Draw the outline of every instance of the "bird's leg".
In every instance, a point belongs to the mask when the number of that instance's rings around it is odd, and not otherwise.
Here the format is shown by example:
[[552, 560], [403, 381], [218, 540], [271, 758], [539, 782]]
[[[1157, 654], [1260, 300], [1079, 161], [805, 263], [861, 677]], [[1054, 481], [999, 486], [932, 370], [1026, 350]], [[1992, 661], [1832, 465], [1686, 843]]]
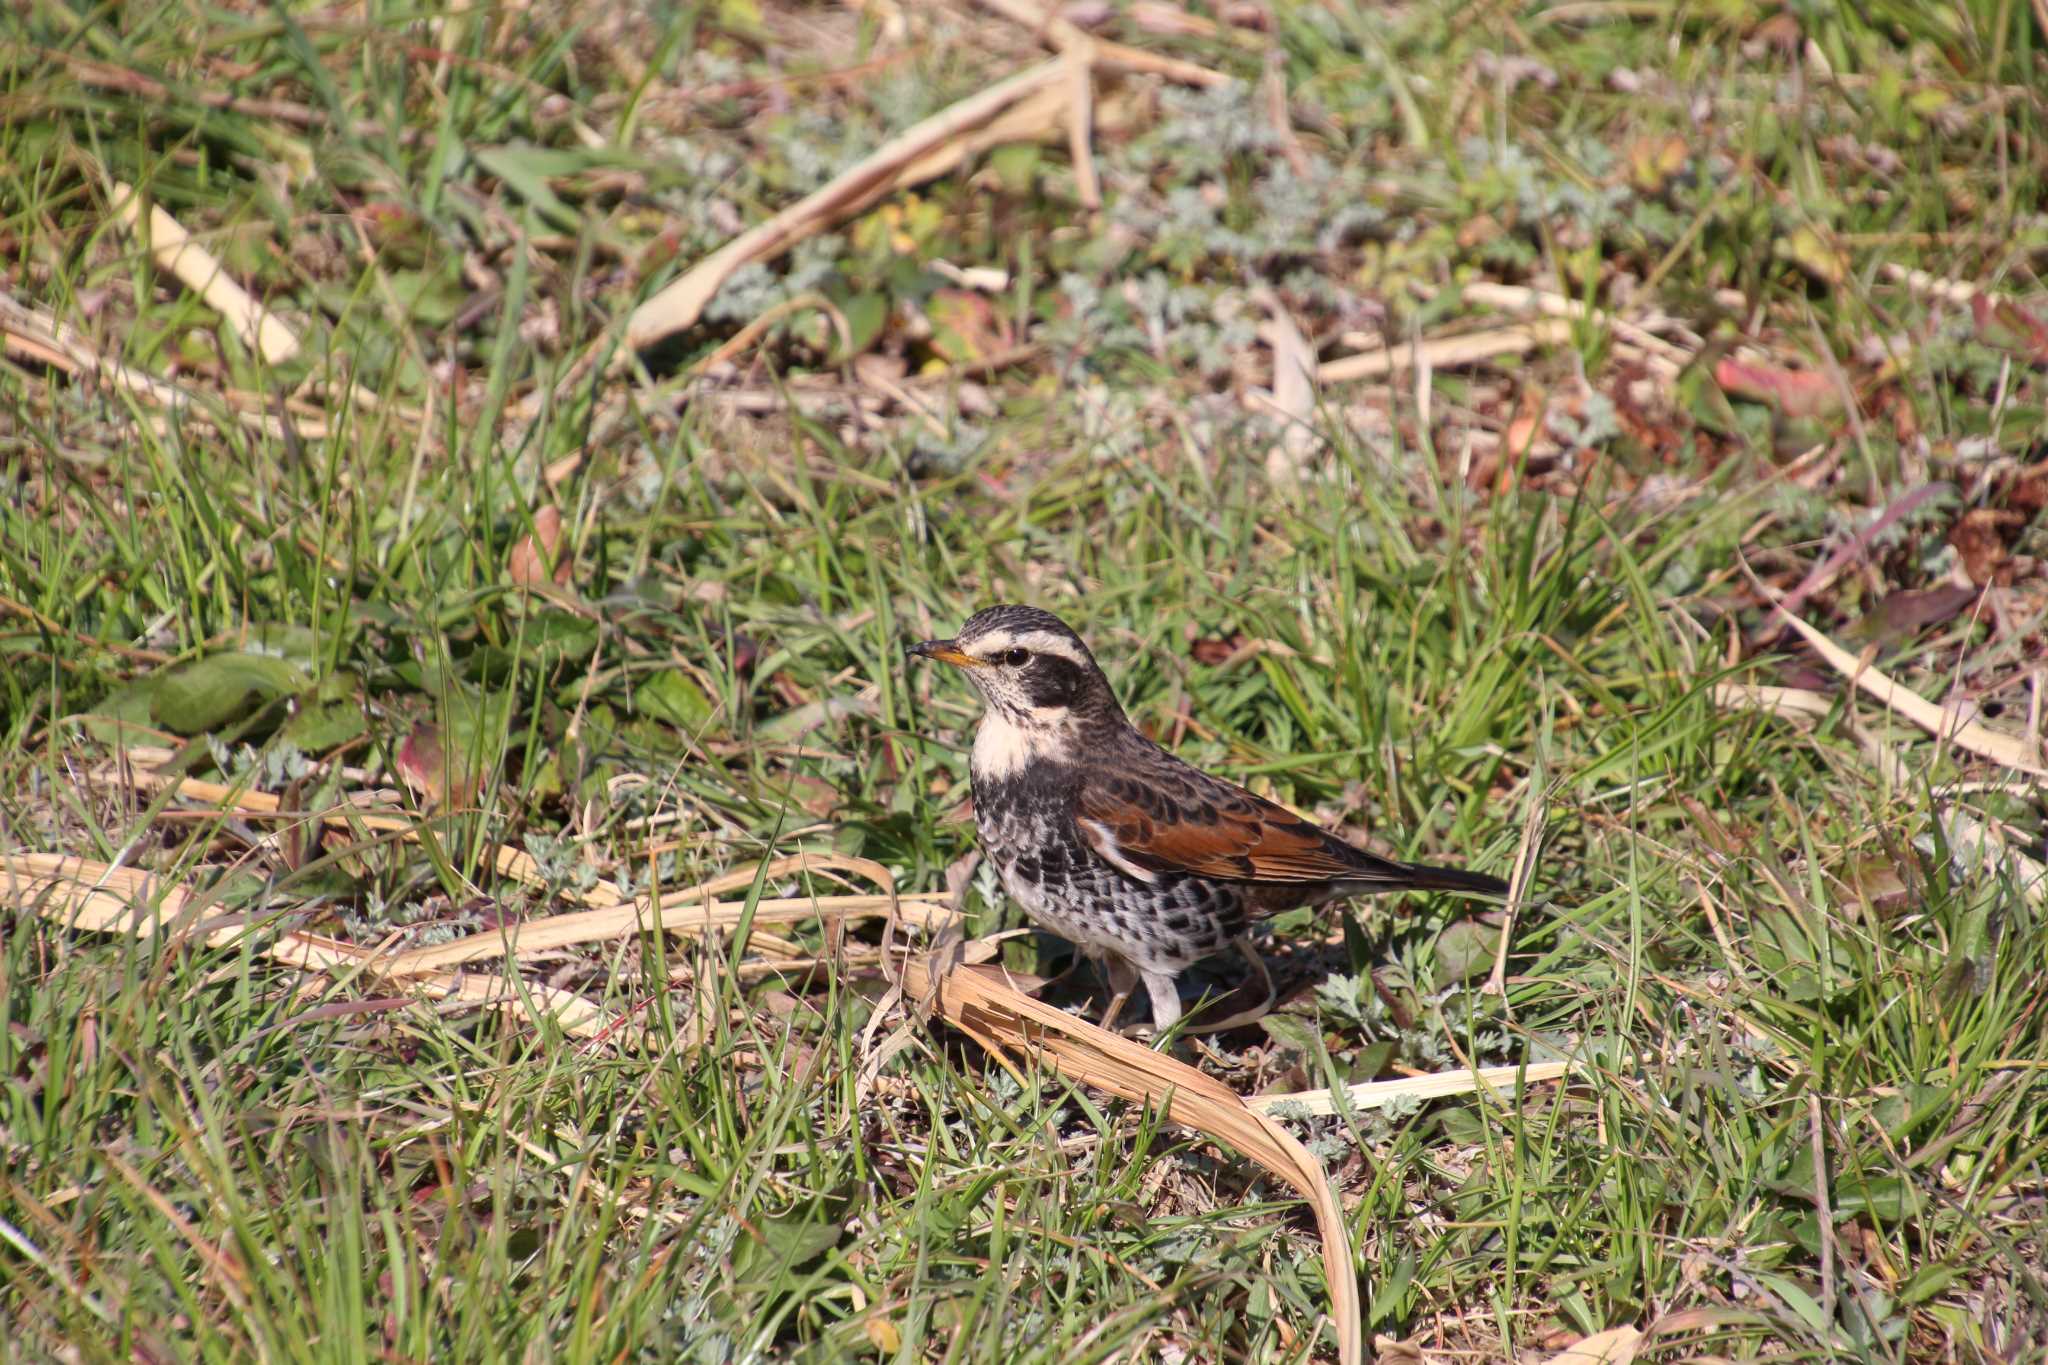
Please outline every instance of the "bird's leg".
[[1172, 973], [1154, 970], [1142, 970], [1140, 974], [1151, 998], [1155, 1035], [1163, 1035], [1180, 1019], [1182, 1011], [1180, 999]]
[[1116, 1020], [1137, 983], [1139, 974], [1129, 961], [1121, 955], [1112, 952], [1105, 955], [1105, 965], [1112, 993], [1111, 998], [1100, 1020], [1100, 1027], [1106, 1030], [1113, 1029]]

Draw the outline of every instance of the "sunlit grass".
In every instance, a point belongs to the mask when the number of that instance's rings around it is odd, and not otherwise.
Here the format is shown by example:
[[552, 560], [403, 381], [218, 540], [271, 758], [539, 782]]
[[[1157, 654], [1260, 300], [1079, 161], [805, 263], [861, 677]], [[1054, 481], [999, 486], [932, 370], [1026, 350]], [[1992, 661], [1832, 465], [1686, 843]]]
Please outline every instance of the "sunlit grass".
[[[903, 647], [998, 599], [1043, 602], [1082, 631], [1148, 733], [1390, 852], [1506, 873], [1532, 826], [1542, 853], [1498, 995], [1481, 990], [1503, 923], [1436, 900], [1282, 919], [1267, 946], [1303, 986], [1279, 1019], [1191, 1055], [1247, 1090], [1573, 1054], [1589, 1064], [1575, 1084], [1296, 1124], [1344, 1191], [1373, 1333], [1429, 1351], [1544, 1353], [1611, 1325], [1653, 1329], [1662, 1356], [2022, 1359], [2045, 1343], [2042, 891], [1957, 844], [1959, 812], [2040, 847], [2038, 793], [1858, 704], [1807, 726], [1715, 704], [1716, 681], [1785, 681], [1739, 565], [1792, 581], [1886, 505], [1931, 478], [1958, 484], [1812, 604], [1817, 620], [1933, 699], [1968, 672], [2020, 733], [2039, 526], [2007, 527], [2010, 630], [1965, 617], [1887, 634], [1884, 595], [1953, 582], [1957, 516], [2011, 506], [1975, 469], [2030, 459], [2042, 425], [2039, 373], [1898, 291], [1889, 263], [2030, 292], [2043, 241], [2038, 32], [2020, 5], [1802, 17], [1836, 84], [1791, 61], [1763, 11], [1464, 14], [1279, 5], [1273, 35], [1304, 138], [1361, 195], [1356, 233], [1316, 246], [1329, 204], [1289, 198], [1225, 132], [1260, 109], [1167, 96], [1127, 134], [1104, 113], [1109, 216], [1083, 220], [1058, 148], [925, 186], [901, 218], [798, 253], [851, 316], [938, 313], [925, 262], [1010, 270], [990, 313], [1046, 349], [1012, 370], [921, 389], [937, 419], [800, 412], [804, 381], [848, 378], [794, 322], [739, 370], [754, 407], [675, 401], [578, 356], [641, 292], [887, 134], [1002, 70], [987, 33], [943, 20], [873, 81], [692, 100], [688, 92], [898, 53], [888, 35], [824, 9], [727, 6], [682, 17], [21, 11], [1, 20], [0, 229], [6, 295], [193, 396], [177, 414], [22, 350], [0, 364], [0, 845], [152, 868], [285, 928], [415, 944], [567, 908], [566, 898], [491, 876], [494, 846], [525, 848], [554, 876], [677, 888], [800, 846], [860, 854], [929, 889], [964, 855], [966, 696], [903, 665]], [[1021, 1085], [957, 1037], [926, 1031], [866, 1085], [863, 1046], [880, 979], [734, 974], [730, 944], [636, 940], [527, 967], [644, 1025], [645, 1050], [586, 1044], [539, 1020], [455, 1009], [238, 955], [75, 934], [14, 909], [0, 967], [0, 1309], [24, 1358], [897, 1359], [1325, 1358], [1319, 1252], [1288, 1197], [1226, 1151], [1052, 1079]], [[1260, 271], [1284, 280], [1330, 344], [1384, 303], [1392, 338], [1459, 318], [1458, 282], [1497, 275], [1607, 302], [1624, 273], [1708, 348], [1636, 414], [1582, 401], [1630, 395], [1598, 327], [1559, 356], [1325, 397], [1313, 477], [1289, 491], [1265, 479], [1266, 432], [1235, 417], [1252, 341], [1220, 299]], [[244, 777], [316, 811], [346, 785], [401, 786], [400, 747], [432, 725], [470, 807], [432, 842], [294, 848], [281, 825], [191, 814], [97, 775], [119, 723], [201, 775]], [[140, 182], [312, 343], [299, 361], [266, 367], [109, 221], [109, 180]], [[1854, 370], [1868, 413], [1815, 431], [1715, 388], [1712, 360], [1754, 337]], [[1516, 473], [1472, 473], [1537, 389], [1612, 431]], [[1259, 80], [1264, 36], [1171, 39], [1119, 20], [1121, 37]], [[510, 567], [545, 506], [560, 510], [567, 584], [530, 593]], [[648, 379], [708, 352], [785, 282], [757, 275]], [[1686, 170], [1629, 187], [1629, 158], [1680, 137]], [[1019, 923], [983, 877], [966, 899], [977, 930]], [[1881, 382], [1859, 345], [1911, 332], [1904, 364]], [[1839, 476], [1809, 483], [1787, 459], [1829, 441]], [[900, 338], [870, 343], [914, 375], [928, 354]], [[1058, 945], [1027, 939], [1010, 960], [1051, 970]], [[1845, 266], [1799, 256], [1815, 223]], [[631, 148], [605, 142], [637, 100]]]

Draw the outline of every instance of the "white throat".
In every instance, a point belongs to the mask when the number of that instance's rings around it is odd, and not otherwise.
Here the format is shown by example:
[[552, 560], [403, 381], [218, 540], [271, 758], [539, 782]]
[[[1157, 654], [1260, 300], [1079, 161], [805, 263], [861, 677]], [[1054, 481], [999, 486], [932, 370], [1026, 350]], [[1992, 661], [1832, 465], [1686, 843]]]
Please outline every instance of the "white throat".
[[988, 708], [979, 724], [970, 757], [970, 772], [978, 781], [999, 781], [1015, 776], [1031, 763], [1043, 759], [1064, 759], [1070, 755], [1066, 707], [1036, 709], [1021, 722], [993, 706]]

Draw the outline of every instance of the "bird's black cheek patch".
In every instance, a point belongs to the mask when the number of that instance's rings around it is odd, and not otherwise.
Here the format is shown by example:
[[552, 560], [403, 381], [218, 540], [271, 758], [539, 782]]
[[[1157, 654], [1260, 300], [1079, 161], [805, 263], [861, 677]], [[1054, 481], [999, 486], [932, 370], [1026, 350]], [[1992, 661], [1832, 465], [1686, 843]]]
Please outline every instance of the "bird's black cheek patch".
[[1026, 677], [1026, 686], [1034, 704], [1041, 706], [1070, 706], [1079, 695], [1084, 680], [1080, 668], [1070, 660], [1050, 653], [1034, 656]]

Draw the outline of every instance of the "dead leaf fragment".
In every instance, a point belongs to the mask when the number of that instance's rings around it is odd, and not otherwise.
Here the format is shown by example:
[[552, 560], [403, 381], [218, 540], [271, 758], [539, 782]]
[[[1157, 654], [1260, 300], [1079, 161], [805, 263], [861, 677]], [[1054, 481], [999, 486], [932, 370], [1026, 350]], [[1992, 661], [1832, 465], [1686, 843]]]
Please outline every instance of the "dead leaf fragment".
[[1873, 636], [1887, 642], [1908, 638], [1926, 628], [1952, 619], [1982, 596], [1980, 588], [1948, 585], [1925, 590], [1903, 590], [1888, 594], [1850, 634]]
[[1663, 137], [1644, 136], [1634, 139], [1628, 147], [1627, 158], [1629, 181], [1633, 188], [1645, 195], [1660, 194], [1669, 181], [1683, 169], [1690, 152], [1685, 140], [1674, 133]]
[[1773, 255], [1789, 261], [1814, 279], [1831, 287], [1838, 287], [1848, 278], [1849, 269], [1845, 256], [1836, 244], [1817, 227], [1802, 226], [1773, 243]]
[[1839, 410], [1842, 404], [1842, 392], [1830, 376], [1818, 371], [1798, 371], [1725, 357], [1715, 366], [1715, 381], [1727, 395], [1773, 405], [1787, 418], [1813, 418]]
[[1624, 1325], [1589, 1335], [1549, 1358], [1547, 1365], [1628, 1365], [1636, 1358], [1643, 1336], [1642, 1332], [1633, 1326]]
[[2048, 324], [2015, 302], [1978, 293], [1971, 297], [1970, 302], [1973, 318], [1980, 340], [1989, 345], [2013, 352], [2032, 364], [2048, 364]]
[[1247, 638], [1241, 631], [1226, 639], [1205, 637], [1193, 640], [1189, 646], [1190, 657], [1198, 664], [1211, 667], [1219, 666], [1234, 658], [1247, 642]]
[[396, 752], [394, 764], [400, 778], [428, 808], [467, 807], [473, 803], [481, 784], [477, 773], [460, 771], [464, 765], [451, 761], [441, 727], [431, 722], [423, 721], [416, 724]]
[[1957, 552], [1971, 581], [1981, 587], [1996, 582], [2003, 583], [2011, 577], [2007, 536], [2026, 523], [2026, 517], [2018, 510], [1997, 508], [1978, 508], [1965, 513], [1950, 532], [1948, 539]]
[[1193, 1127], [1228, 1144], [1295, 1189], [1310, 1204], [1323, 1245], [1331, 1321], [1342, 1365], [1363, 1361], [1364, 1343], [1358, 1284], [1342, 1207], [1320, 1161], [1274, 1120], [1258, 1112], [1226, 1085], [1204, 1072], [1020, 993], [1000, 967], [958, 965], [942, 951], [907, 958], [901, 976], [904, 996], [968, 1034], [1022, 1078], [1020, 1063], [1045, 1063], [1072, 1081], [1136, 1102], [1157, 1106], [1170, 1121]]
[[567, 586], [573, 565], [562, 553], [562, 516], [552, 504], [540, 507], [533, 515], [533, 530], [517, 542], [508, 557], [508, 573], [513, 583], [521, 587], [532, 588], [551, 583], [555, 586]]

